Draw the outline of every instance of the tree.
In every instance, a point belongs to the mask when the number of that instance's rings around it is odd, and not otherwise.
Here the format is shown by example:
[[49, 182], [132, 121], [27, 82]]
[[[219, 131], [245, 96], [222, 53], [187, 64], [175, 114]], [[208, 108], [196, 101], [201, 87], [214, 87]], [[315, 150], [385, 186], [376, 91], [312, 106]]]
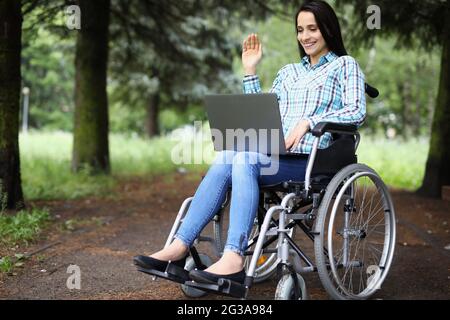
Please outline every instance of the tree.
[[87, 165], [95, 172], [110, 172], [108, 133], [108, 101], [106, 89], [108, 50], [109, 20], [110, 0], [80, 0], [79, 4], [81, 11], [81, 28], [78, 32], [76, 50], [75, 104], [74, 137], [72, 164], [72, 169], [76, 172]]
[[[291, 1], [250, 1], [246, 3], [234, 1], [136, 1], [114, 0], [112, 7], [112, 37], [114, 44], [111, 54], [111, 70], [118, 82], [116, 95], [128, 100], [132, 96], [136, 98], [141, 97], [141, 101], [145, 101], [147, 113], [146, 120], [146, 131], [150, 137], [158, 133], [158, 114], [163, 104], [179, 105], [185, 107], [191, 103], [198, 103], [206, 92], [214, 90], [223, 92], [235, 90], [240, 87], [240, 81], [232, 76], [232, 68], [233, 56], [239, 55], [241, 42], [232, 38], [232, 31], [250, 18], [263, 19], [272, 14], [286, 15], [286, 11], [297, 5]], [[281, 7], [289, 3], [289, 7]], [[124, 68], [128, 71], [125, 75]]]
[[[442, 185], [450, 185], [450, 150], [448, 140], [450, 136], [450, 32], [450, 2], [446, 0], [433, 0], [419, 1], [409, 0], [399, 1], [377, 0], [376, 5], [380, 8], [381, 18], [381, 29], [369, 30], [366, 25], [366, 20], [370, 17], [367, 13], [367, 8], [374, 3], [368, 0], [335, 0], [338, 6], [343, 7], [347, 4], [351, 4], [354, 11], [360, 18], [361, 23], [354, 25], [353, 29], [354, 35], [353, 40], [359, 44], [370, 44], [376, 34], [398, 36], [398, 45], [410, 48], [419, 45], [429, 50], [436, 48], [441, 49], [441, 64], [438, 94], [432, 124], [429, 153], [426, 165], [425, 176], [417, 193], [428, 196], [440, 197]], [[417, 75], [419, 77], [426, 77], [426, 75]]]
[[18, 138], [19, 126], [20, 92], [21, 82], [20, 61], [21, 43], [21, 33], [22, 17], [20, 1], [10, 0], [1, 0], [0, 3], [0, 202], [0, 211], [5, 208], [12, 209], [19, 209], [24, 207], [20, 173], [20, 163]]
[[[72, 167], [75, 171], [86, 166], [93, 168], [95, 172], [109, 172], [108, 119], [108, 101], [106, 93], [106, 86], [109, 45], [109, 13], [115, 22], [112, 33], [122, 33], [129, 44], [123, 48], [129, 58], [133, 58], [132, 43], [137, 40], [144, 41], [152, 48], [154, 53], [150, 58], [158, 58], [147, 62], [151, 68], [138, 68], [136, 74], [146, 74], [151, 78], [157, 78], [161, 84], [176, 83], [194, 83], [199, 79], [193, 71], [189, 77], [181, 77], [179, 65], [189, 66], [198, 66], [200, 61], [205, 65], [211, 66], [205, 80], [220, 76], [216, 71], [231, 66], [231, 58], [227, 63], [223, 63], [224, 52], [229, 52], [220, 41], [227, 30], [214, 27], [214, 23], [221, 26], [237, 20], [237, 11], [245, 18], [252, 17], [264, 18], [269, 14], [279, 14], [281, 6], [291, 2], [286, 0], [279, 2], [273, 1], [272, 6], [258, 0], [251, 0], [248, 4], [234, 1], [161, 1], [157, 0], [139, 1], [112, 0], [92, 1], [80, 0], [75, 2], [81, 9], [81, 29], [78, 33], [76, 49], [76, 69], [74, 139]], [[156, 133], [157, 125], [155, 121], [161, 97], [170, 95], [174, 86], [170, 85], [155, 91], [144, 97], [148, 105], [148, 130], [152, 133]], [[44, 7], [43, 18], [36, 21], [51, 21], [58, 13], [63, 6], [74, 2], [62, 0], [54, 2], [47, 0], [24, 0], [28, 11]], [[124, 69], [125, 62], [119, 72], [132, 78], [133, 70]], [[214, 17], [207, 20], [197, 19], [198, 16], [205, 16], [207, 12]], [[201, 58], [204, 48], [213, 52]], [[115, 45], [115, 38], [111, 36], [111, 40]], [[216, 59], [215, 54], [221, 58]]]
[[28, 28], [35, 17], [39, 15], [38, 9], [24, 17], [22, 32], [22, 57], [21, 61], [22, 85], [31, 88], [31, 107], [29, 111], [29, 127], [34, 129], [55, 130], [62, 130], [72, 132], [73, 128], [75, 67], [73, 62], [75, 50], [75, 31], [71, 32], [63, 38], [49, 31], [44, 24], [36, 24], [33, 29]]

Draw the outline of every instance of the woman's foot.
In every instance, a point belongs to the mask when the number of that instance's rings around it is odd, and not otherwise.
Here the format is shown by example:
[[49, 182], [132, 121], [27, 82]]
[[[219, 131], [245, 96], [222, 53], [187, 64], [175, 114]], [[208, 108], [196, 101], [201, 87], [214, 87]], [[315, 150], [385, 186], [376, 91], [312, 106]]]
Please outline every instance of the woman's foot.
[[150, 256], [150, 257], [163, 261], [175, 261], [185, 258], [188, 253], [189, 249], [183, 242], [178, 239], [175, 239], [168, 247], [161, 250], [151, 255]]
[[178, 239], [175, 239], [168, 247], [161, 250], [155, 253], [150, 256], [142, 255], [135, 256], [133, 259], [135, 265], [147, 269], [152, 269], [163, 272], [167, 268], [169, 259], [172, 263], [172, 264], [179, 267], [184, 268], [188, 251], [188, 247]]
[[203, 271], [219, 275], [227, 275], [239, 272], [243, 270], [244, 266], [244, 258], [237, 253], [230, 251], [225, 251], [221, 258], [215, 263]]
[[234, 252], [230, 251], [225, 251], [223, 255], [220, 260], [215, 263], [208, 268], [204, 270], [199, 270], [195, 269], [190, 271], [189, 275], [191, 279], [195, 281], [200, 283], [204, 283], [217, 284], [218, 280], [222, 278], [230, 280], [234, 282], [241, 283], [243, 284], [245, 280], [246, 274], [244, 270], [244, 258], [238, 254]]

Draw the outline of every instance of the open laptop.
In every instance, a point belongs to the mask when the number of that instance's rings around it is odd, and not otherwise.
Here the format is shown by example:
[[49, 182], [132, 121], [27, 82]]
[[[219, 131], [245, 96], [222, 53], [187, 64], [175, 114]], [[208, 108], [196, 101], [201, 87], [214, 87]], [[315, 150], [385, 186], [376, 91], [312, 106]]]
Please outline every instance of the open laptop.
[[293, 154], [286, 150], [280, 113], [278, 104], [277, 95], [273, 93], [263, 93], [259, 94], [229, 94], [205, 95], [205, 104], [211, 130], [212, 138], [215, 151], [229, 150], [242, 151], [252, 151], [267, 154], [276, 154], [280, 155]]

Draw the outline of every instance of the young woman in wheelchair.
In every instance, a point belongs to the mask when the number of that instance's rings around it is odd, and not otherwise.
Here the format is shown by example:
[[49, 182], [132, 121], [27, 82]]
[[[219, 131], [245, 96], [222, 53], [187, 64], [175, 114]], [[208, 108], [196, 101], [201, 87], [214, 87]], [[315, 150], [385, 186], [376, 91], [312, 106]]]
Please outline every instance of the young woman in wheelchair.
[[[311, 152], [314, 136], [309, 132], [318, 122], [333, 122], [360, 126], [365, 118], [366, 111], [364, 75], [354, 58], [348, 55], [344, 46], [337, 16], [331, 7], [323, 1], [312, 1], [304, 4], [295, 15], [295, 23], [297, 31], [297, 40], [301, 58], [300, 62], [286, 65], [278, 72], [270, 91], [277, 94], [284, 132], [286, 148], [296, 153], [307, 154]], [[201, 182], [173, 242], [168, 246], [150, 256], [137, 256], [133, 259], [136, 265], [149, 269], [164, 270], [170, 260], [174, 265], [183, 266], [191, 246], [202, 230], [211, 220], [220, 208], [225, 199], [227, 191], [231, 186], [231, 197], [230, 218], [227, 240], [222, 257], [215, 263], [204, 270], [192, 270], [189, 274], [190, 278], [198, 282], [212, 283], [223, 277], [243, 284], [245, 278], [244, 255], [257, 210], [260, 186], [291, 180], [296, 181], [304, 181], [307, 162], [307, 158], [286, 156], [273, 159], [269, 156], [257, 153], [226, 151], [220, 153]], [[257, 34], [250, 34], [242, 43], [242, 61], [245, 74], [243, 81], [244, 93], [252, 94], [261, 92], [260, 82], [256, 70], [263, 53], [262, 44]], [[278, 161], [278, 173], [271, 175], [261, 174], [261, 167], [272, 161]], [[320, 138], [319, 148], [326, 148], [330, 143], [332, 138], [330, 134], [325, 134]]]

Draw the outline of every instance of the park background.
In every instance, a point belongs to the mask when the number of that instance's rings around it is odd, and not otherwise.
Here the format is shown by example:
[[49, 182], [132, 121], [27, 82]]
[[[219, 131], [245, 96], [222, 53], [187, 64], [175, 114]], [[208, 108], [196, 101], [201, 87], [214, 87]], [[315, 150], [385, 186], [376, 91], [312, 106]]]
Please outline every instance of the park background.
[[[156, 177], [171, 180], [176, 175], [199, 176], [207, 170], [209, 164], [175, 164], [170, 153], [180, 141], [193, 147], [201, 145], [210, 160], [214, 155], [209, 133], [203, 98], [208, 93], [242, 93], [241, 42], [248, 33], [258, 33], [263, 43], [264, 55], [258, 71], [265, 92], [269, 90], [278, 70], [286, 64], [300, 62], [293, 16], [301, 1], [125, 1], [121, 0], [83, 1], [0, 1], [0, 18], [13, 26], [21, 45], [7, 43], [8, 37], [2, 39], [2, 47], [20, 54], [19, 62], [7, 54], [0, 55], [2, 73], [0, 95], [0, 173], [0, 257], [0, 271], [4, 274], [18, 273], [27, 263], [23, 253], [29, 246], [45, 237], [45, 232], [58, 224], [60, 232], [69, 232], [84, 224], [99, 223], [94, 215], [83, 220], [70, 217], [63, 221], [57, 220], [49, 202], [115, 197], [125, 182], [136, 181], [151, 185]], [[336, 8], [348, 53], [355, 57], [366, 76], [366, 82], [378, 88], [380, 96], [375, 99], [367, 98], [367, 117], [360, 131], [362, 138], [358, 153], [359, 161], [375, 169], [392, 190], [402, 190], [412, 195], [441, 198], [442, 187], [449, 184], [448, 145], [443, 137], [448, 130], [449, 108], [449, 40], [449, 1], [397, 1], [394, 6], [388, 1], [336, 1], [328, 1]], [[366, 11], [372, 3], [380, 9], [380, 29], [368, 29], [368, 22], [376, 11]], [[69, 5], [79, 5], [81, 9], [80, 29], [76, 28], [77, 11]], [[20, 76], [3, 77], [18, 65]], [[20, 155], [13, 164], [5, 160], [5, 155]], [[194, 121], [203, 121], [200, 130], [194, 126]], [[430, 172], [426, 182], [426, 167]]]

